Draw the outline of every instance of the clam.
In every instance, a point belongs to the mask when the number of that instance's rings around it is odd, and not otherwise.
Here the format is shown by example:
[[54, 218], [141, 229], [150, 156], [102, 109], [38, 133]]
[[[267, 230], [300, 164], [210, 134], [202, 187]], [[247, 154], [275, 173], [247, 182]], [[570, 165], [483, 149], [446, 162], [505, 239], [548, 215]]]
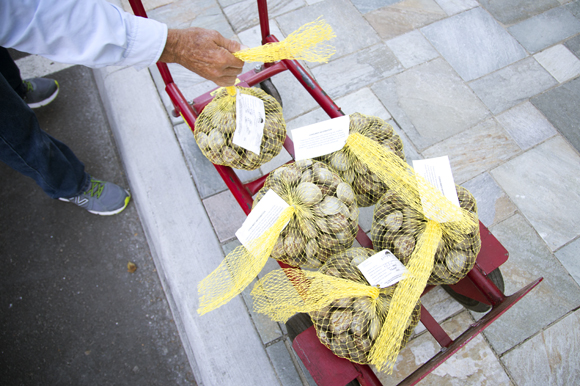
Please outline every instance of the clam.
[[330, 303], [331, 307], [340, 308], [349, 308], [353, 302], [354, 299], [349, 297], [345, 298], [342, 298], [334, 300]]
[[305, 249], [307, 258], [310, 259], [315, 259], [317, 256], [319, 252], [319, 247], [317, 242], [314, 238], [308, 241], [308, 242]]
[[377, 338], [380, 332], [381, 326], [381, 325], [377, 316], [370, 318], [370, 320], [368, 330], [369, 338], [373, 341]]
[[319, 241], [319, 246], [326, 249], [330, 251], [336, 251], [339, 247], [340, 245], [338, 240], [332, 236], [326, 233], [321, 233], [319, 236], [318, 243]]
[[208, 142], [210, 149], [214, 151], [219, 152], [221, 149], [225, 144], [225, 139], [223, 135], [220, 131], [216, 130], [214, 130], [209, 134], [208, 138]]
[[208, 135], [202, 132], [197, 132], [195, 136], [196, 141], [199, 147], [202, 151], [206, 149], [209, 145]]
[[382, 219], [378, 221], [378, 224], [386, 228], [387, 231], [392, 233], [398, 231], [401, 227], [403, 223], [403, 216], [402, 212], [398, 211], [394, 211]]
[[320, 184], [329, 184], [332, 182], [333, 178], [333, 173], [329, 170], [323, 167], [318, 167], [313, 171], [314, 175], [313, 174], [314, 181]]
[[371, 298], [369, 297], [359, 297], [354, 301], [352, 307], [355, 313], [358, 314], [363, 314], [369, 316], [373, 316], [375, 312], [374, 311], [374, 304]]
[[296, 166], [300, 168], [301, 169], [305, 169], [311, 167], [313, 163], [313, 161], [309, 159], [304, 159], [295, 162]]
[[331, 196], [326, 196], [323, 200], [320, 205], [320, 210], [325, 216], [329, 216], [334, 215], [340, 212], [342, 208], [341, 207], [341, 203], [339, 199], [335, 197]]
[[337, 186], [336, 192], [337, 198], [347, 205], [351, 205], [355, 200], [354, 192], [349, 184], [342, 182]]
[[331, 155], [329, 164], [333, 168], [338, 171], [343, 172], [347, 170], [348, 168], [348, 158], [346, 154], [342, 151], [337, 151]]
[[457, 250], [451, 250], [445, 258], [445, 263], [447, 268], [451, 274], [458, 275], [462, 273], [468, 267], [468, 263], [471, 259], [465, 251]]
[[303, 253], [305, 245], [304, 241], [302, 236], [295, 232], [291, 232], [285, 237], [284, 242], [284, 249], [286, 253], [290, 258], [294, 258], [298, 257]]
[[335, 334], [339, 334], [348, 330], [352, 321], [353, 316], [351, 310], [346, 310], [341, 309], [334, 311], [330, 319], [329, 327], [331, 332]]
[[301, 182], [313, 182], [313, 174], [311, 170], [305, 170], [302, 174], [300, 181]]
[[313, 205], [319, 203], [322, 199], [322, 192], [318, 186], [311, 182], [300, 182], [296, 188], [296, 194], [299, 200], [300, 200], [306, 205]]
[[317, 228], [314, 222], [310, 220], [306, 219], [300, 219], [299, 223], [299, 227], [302, 232], [306, 237], [311, 239], [315, 238], [318, 234]]
[[330, 216], [327, 217], [327, 222], [329, 230], [333, 232], [339, 232], [349, 228], [349, 222], [348, 220], [345, 216], [340, 213], [337, 213], [337, 214]]
[[412, 252], [414, 251], [415, 245], [415, 239], [412, 235], [406, 234], [402, 234], [395, 238], [393, 245], [394, 249], [393, 253], [406, 264], [406, 259], [411, 256]]

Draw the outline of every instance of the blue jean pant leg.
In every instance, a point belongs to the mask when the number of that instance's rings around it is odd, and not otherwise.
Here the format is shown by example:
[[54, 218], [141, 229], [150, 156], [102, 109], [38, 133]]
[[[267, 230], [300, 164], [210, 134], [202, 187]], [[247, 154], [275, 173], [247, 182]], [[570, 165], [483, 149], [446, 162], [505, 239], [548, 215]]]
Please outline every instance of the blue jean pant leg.
[[72, 197], [80, 194], [87, 189], [90, 183], [90, 178], [84, 169], [84, 165], [66, 145], [41, 130], [35, 114], [9, 84], [0, 72], [0, 160], [15, 170], [33, 179], [51, 198]]

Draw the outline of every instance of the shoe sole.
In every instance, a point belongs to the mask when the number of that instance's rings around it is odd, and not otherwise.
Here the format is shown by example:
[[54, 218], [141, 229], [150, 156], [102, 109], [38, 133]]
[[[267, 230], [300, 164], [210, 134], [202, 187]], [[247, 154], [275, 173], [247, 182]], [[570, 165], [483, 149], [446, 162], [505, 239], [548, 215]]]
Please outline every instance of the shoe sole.
[[29, 104], [27, 105], [31, 108], [37, 108], [45, 106], [52, 102], [55, 99], [59, 92], [59, 88], [58, 83], [57, 81], [57, 88], [55, 92], [48, 98], [42, 101], [34, 103]]

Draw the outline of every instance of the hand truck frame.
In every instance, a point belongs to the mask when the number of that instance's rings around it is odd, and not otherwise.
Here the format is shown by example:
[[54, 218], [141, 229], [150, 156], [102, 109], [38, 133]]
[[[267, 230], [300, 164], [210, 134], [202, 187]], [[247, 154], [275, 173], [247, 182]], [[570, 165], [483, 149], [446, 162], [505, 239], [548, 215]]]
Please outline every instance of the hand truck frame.
[[[503, 294], [503, 282], [499, 268], [508, 258], [508, 252], [480, 221], [480, 230], [482, 246], [474, 267], [465, 278], [454, 285], [444, 287], [448, 293], [466, 307], [478, 311], [490, 310], [484, 317], [474, 323], [457, 338], [453, 341], [425, 308], [421, 305], [421, 321], [441, 347], [439, 352], [402, 381], [399, 385], [415, 385], [485, 329], [544, 279], [540, 277], [508, 297]], [[289, 320], [288, 327], [296, 333], [292, 340], [293, 348], [315, 381], [320, 386], [331, 386], [351, 384], [358, 382], [361, 386], [380, 386], [381, 383], [369, 365], [357, 364], [336, 356], [317, 339], [313, 326], [305, 324], [292, 326]], [[251, 87], [267, 82], [274, 76], [285, 71], [290, 71], [298, 81], [310, 94], [331, 119], [345, 115], [342, 111], [300, 64], [297, 60], [283, 60], [275, 63], [266, 64], [260, 68], [240, 75], [238, 86]], [[181, 115], [191, 129], [195, 131], [195, 121], [203, 109], [213, 98], [213, 90], [196, 98], [189, 104], [173, 80], [166, 63], [158, 62], [157, 66], [165, 84], [165, 89], [174, 106], [173, 115], [177, 117]], [[214, 165], [219, 174], [246, 215], [250, 214], [254, 195], [262, 188], [267, 175], [244, 184], [240, 180], [232, 168], [219, 165]], [[257, 0], [262, 40], [262, 44], [278, 42], [277, 38], [270, 33], [267, 0]], [[147, 15], [141, 0], [128, 0], [135, 15], [146, 18]], [[356, 239], [362, 247], [372, 248], [372, 242], [360, 227]], [[294, 156], [293, 142], [287, 136], [283, 146], [293, 158]], [[435, 286], [428, 286], [422, 295], [429, 292]], [[282, 262], [278, 264], [283, 268], [290, 267]]]

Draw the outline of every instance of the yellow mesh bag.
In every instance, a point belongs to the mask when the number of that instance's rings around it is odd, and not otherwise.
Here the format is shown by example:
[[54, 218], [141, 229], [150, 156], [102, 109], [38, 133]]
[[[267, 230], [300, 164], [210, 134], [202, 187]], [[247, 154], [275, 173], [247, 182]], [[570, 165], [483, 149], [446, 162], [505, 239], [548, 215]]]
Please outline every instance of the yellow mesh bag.
[[[423, 213], [404, 203], [395, 193], [389, 192], [382, 197], [376, 205], [371, 228], [371, 236], [374, 247], [379, 250], [388, 249], [396, 255], [403, 264], [407, 264], [417, 244], [417, 240], [425, 230], [428, 220]], [[479, 227], [473, 227], [472, 231], [459, 240], [443, 233], [436, 250], [433, 270], [427, 284], [437, 285], [442, 284], [453, 285], [468, 274], [474, 265], [481, 246]], [[461, 208], [477, 216], [476, 200], [468, 190], [456, 184], [457, 194]]]
[[442, 238], [458, 243], [477, 232], [478, 224], [477, 215], [473, 212], [457, 207], [422, 177], [415, 172], [407, 163], [394, 153], [386, 149], [378, 143], [358, 133], [350, 133], [346, 144], [380, 181], [387, 185], [390, 193], [396, 194], [402, 202], [416, 211], [424, 214], [426, 220], [424, 230], [417, 237], [416, 244], [405, 265], [409, 271], [396, 287], [391, 303], [391, 311], [388, 315], [379, 338], [386, 349], [386, 362], [379, 366], [379, 369], [386, 368], [387, 373], [391, 373], [398, 354], [398, 345], [404, 335], [405, 323], [411, 314], [432, 273], [435, 263], [435, 255]]
[[[375, 204], [383, 194], [387, 192], [388, 186], [378, 178], [349, 146], [345, 146], [339, 151], [317, 158], [326, 163], [335, 171], [347, 182], [351, 185], [355, 193], [359, 207], [366, 207]], [[388, 123], [378, 117], [370, 116], [359, 113], [349, 114], [349, 134], [357, 133], [370, 139], [381, 145], [385, 150], [393, 152], [403, 160], [405, 159], [402, 140]]]
[[253, 205], [253, 209], [270, 188], [290, 205], [282, 214], [273, 226], [247, 247], [241, 246], [228, 254], [218, 268], [200, 282], [198, 286], [198, 291], [200, 299], [198, 313], [204, 314], [226, 303], [241, 292], [260, 272], [270, 257], [293, 266], [302, 267], [318, 268], [333, 254], [351, 247], [358, 231], [358, 210], [352, 189], [324, 164], [310, 160], [302, 160], [276, 169], [268, 176], [262, 189], [257, 193]]
[[255, 206], [270, 188], [296, 210], [287, 226], [279, 235], [271, 255], [272, 258], [295, 267], [318, 268], [332, 255], [352, 246], [358, 230], [358, 208], [352, 188], [323, 163], [311, 160], [302, 160], [278, 168], [269, 175], [263, 187], [256, 196], [254, 204]]
[[[397, 284], [389, 287], [380, 289], [369, 285], [356, 266], [377, 252], [364, 248], [352, 248], [337, 254], [333, 255], [319, 271], [315, 272], [293, 269], [286, 269], [273, 271], [257, 282], [252, 291], [254, 310], [267, 315], [276, 321], [284, 322], [294, 314], [300, 312], [307, 312], [311, 317], [318, 337], [322, 343], [338, 356], [362, 364], [372, 364], [380, 367], [386, 360], [385, 334], [383, 330], [389, 314], [393, 312], [392, 299]], [[410, 316], [404, 320], [403, 334], [397, 344], [397, 352], [405, 346], [420, 318], [420, 302], [416, 301]]]
[[260, 46], [236, 52], [234, 56], [245, 62], [259, 62], [268, 63], [286, 59], [295, 60], [304, 60], [312, 62], [327, 62], [330, 57], [335, 53], [335, 48], [325, 42], [335, 37], [333, 30], [325, 21], [319, 17], [316, 21], [306, 24], [286, 37], [282, 42], [270, 43]]
[[[251, 170], [256, 169], [276, 156], [280, 152], [286, 137], [286, 125], [282, 113], [282, 108], [276, 100], [262, 90], [257, 88], [232, 87], [222, 89], [203, 110], [196, 121], [196, 127], [194, 134], [197, 143], [203, 154], [214, 164], [228, 166], [238, 169]], [[265, 115], [265, 122], [259, 155], [232, 143], [234, 132], [236, 128], [236, 90], [241, 93], [256, 97], [264, 101]]]

